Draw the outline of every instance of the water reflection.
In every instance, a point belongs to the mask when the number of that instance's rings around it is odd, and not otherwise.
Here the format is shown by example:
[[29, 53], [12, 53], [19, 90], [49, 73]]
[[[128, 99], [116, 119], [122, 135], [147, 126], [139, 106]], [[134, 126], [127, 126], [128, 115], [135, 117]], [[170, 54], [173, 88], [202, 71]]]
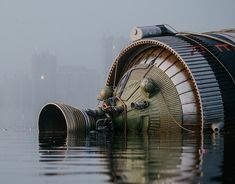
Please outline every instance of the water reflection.
[[[225, 133], [224, 135], [217, 139], [215, 152], [217, 153], [218, 157], [214, 162], [217, 162], [217, 164], [222, 174], [222, 175], [217, 177], [213, 177], [215, 181], [221, 181], [224, 183], [234, 183], [235, 179], [235, 148], [234, 150], [235, 144], [235, 134]], [[221, 163], [218, 163], [218, 159], [222, 159]], [[223, 154], [223, 158], [222, 156]]]
[[106, 141], [102, 139], [106, 137], [98, 137], [94, 134], [86, 135], [68, 135], [70, 136], [62, 135], [43, 135], [39, 135], [39, 139], [40, 145], [39, 149], [40, 155], [40, 162], [44, 162], [43, 176], [62, 176], [66, 178], [66, 181], [71, 181], [81, 183], [110, 183], [111, 179], [109, 172], [109, 159], [107, 156], [107, 150]]
[[203, 147], [203, 139], [199, 136], [188, 134], [171, 134], [164, 132], [153, 136], [149, 135], [128, 135], [125, 139], [123, 136], [106, 134], [72, 135], [60, 135], [53, 137], [49, 135], [40, 135], [39, 138], [40, 145], [39, 149], [40, 155], [40, 162], [44, 162], [44, 169], [42, 175], [47, 176], [56, 176], [60, 175], [64, 176], [73, 177], [78, 181], [100, 183], [194, 183], [200, 181], [203, 174], [204, 159], [206, 151]]
[[[118, 135], [97, 134], [83, 135], [58, 135], [53, 138], [49, 135], [40, 135], [38, 140], [37, 132], [24, 130], [20, 131], [2, 130], [0, 132], [0, 173], [1, 183], [21, 183], [28, 184], [35, 183], [35, 184], [48, 183], [56, 184], [65, 183], [158, 183], [234, 183], [235, 179], [235, 161], [234, 157], [235, 153], [235, 135], [227, 133], [217, 134], [206, 134], [203, 136], [198, 136], [187, 134], [176, 134], [160, 133], [156, 136], [146, 135], [129, 135], [125, 138]], [[39, 140], [39, 147], [37, 144]]]
[[131, 136], [127, 137], [126, 145], [121, 145], [119, 140], [112, 145], [117, 145], [119, 142], [119, 146], [114, 147], [112, 151], [113, 159], [110, 160], [112, 167], [112, 169], [117, 177], [122, 179], [123, 183], [129, 182], [130, 183], [174, 183], [178, 182], [180, 183], [194, 181], [196, 180], [198, 175], [200, 175], [201, 171], [200, 169], [201, 157], [198, 151], [200, 148], [200, 139], [189, 136], [191, 135], [173, 134], [159, 133], [158, 136]]

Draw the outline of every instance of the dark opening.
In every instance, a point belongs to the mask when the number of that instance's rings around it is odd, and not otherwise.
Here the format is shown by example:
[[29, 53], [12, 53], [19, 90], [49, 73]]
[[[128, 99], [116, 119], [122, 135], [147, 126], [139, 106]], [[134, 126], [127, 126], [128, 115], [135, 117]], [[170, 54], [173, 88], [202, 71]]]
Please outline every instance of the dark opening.
[[48, 132], [63, 132], [67, 131], [67, 127], [65, 118], [60, 108], [55, 105], [56, 104], [47, 104], [41, 111], [39, 117], [39, 131]]

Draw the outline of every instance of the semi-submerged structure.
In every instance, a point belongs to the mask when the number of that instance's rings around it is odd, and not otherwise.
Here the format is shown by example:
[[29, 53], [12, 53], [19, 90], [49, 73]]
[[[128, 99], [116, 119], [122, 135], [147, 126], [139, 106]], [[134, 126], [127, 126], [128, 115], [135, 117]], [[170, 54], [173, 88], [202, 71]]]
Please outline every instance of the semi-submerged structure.
[[154, 26], [138, 27], [133, 29], [131, 35], [132, 43], [121, 51], [112, 65], [106, 81], [106, 85], [100, 92], [97, 99], [101, 101], [100, 105], [93, 109], [85, 109], [81, 110], [61, 103], [50, 103], [45, 105], [42, 109], [39, 116], [39, 132], [85, 132], [93, 130], [112, 130], [115, 132], [122, 132], [125, 134], [129, 132], [147, 132], [168, 131], [177, 131], [200, 132], [204, 130], [220, 131], [221, 129], [234, 130], [235, 126], [235, 33], [235, 29], [228, 29], [214, 32], [200, 33], [178, 32], [166, 25], [158, 25]]

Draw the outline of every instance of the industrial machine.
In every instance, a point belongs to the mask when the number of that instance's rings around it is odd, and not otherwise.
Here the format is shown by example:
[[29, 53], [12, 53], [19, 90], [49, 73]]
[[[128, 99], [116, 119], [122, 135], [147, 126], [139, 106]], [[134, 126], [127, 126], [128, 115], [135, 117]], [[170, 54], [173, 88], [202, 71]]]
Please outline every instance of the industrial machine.
[[223, 129], [231, 130], [235, 128], [235, 35], [235, 29], [230, 29], [212, 32], [202, 33], [177, 32], [167, 25], [154, 25], [156, 26], [137, 27], [132, 30], [131, 35], [132, 43], [121, 51], [112, 65], [106, 81], [106, 85], [100, 92], [97, 98], [102, 104], [94, 109], [88, 109], [80, 110], [65, 104], [57, 103], [50, 103], [45, 105], [42, 109], [39, 116], [39, 132], [71, 132], [99, 130], [104, 130], [127, 133], [134, 132], [154, 133], [160, 131], [171, 131], [175, 132], [186, 131], [193, 133], [201, 132], [207, 130], [219, 131]]

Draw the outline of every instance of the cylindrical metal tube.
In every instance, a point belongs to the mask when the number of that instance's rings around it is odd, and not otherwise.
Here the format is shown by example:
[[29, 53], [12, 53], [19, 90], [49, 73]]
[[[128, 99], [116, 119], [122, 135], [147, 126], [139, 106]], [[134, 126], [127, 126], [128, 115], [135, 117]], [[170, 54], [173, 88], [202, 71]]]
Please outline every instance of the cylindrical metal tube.
[[165, 36], [169, 35], [173, 35], [175, 34], [164, 25], [153, 25], [155, 26], [150, 26], [136, 27], [132, 29], [130, 36], [131, 40], [134, 41], [145, 38], [152, 37]]
[[39, 116], [39, 131], [42, 132], [66, 132], [89, 131], [95, 129], [95, 122], [94, 118], [88, 115], [84, 110], [80, 110], [65, 104], [59, 103], [50, 103], [46, 105], [42, 108], [42, 109]]

